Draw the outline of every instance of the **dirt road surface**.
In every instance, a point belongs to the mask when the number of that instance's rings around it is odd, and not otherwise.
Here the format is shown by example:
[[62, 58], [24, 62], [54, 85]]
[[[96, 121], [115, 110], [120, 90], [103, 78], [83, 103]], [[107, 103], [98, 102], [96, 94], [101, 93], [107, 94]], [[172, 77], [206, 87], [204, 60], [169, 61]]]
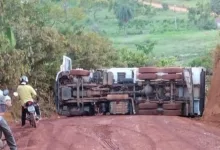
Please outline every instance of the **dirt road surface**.
[[[152, 3], [142, 0], [138, 0], [138, 1], [143, 3], [145, 5], [150, 5], [155, 8], [159, 8], [162, 9], [163, 7], [161, 3], [154, 2], [150, 2]], [[180, 12], [188, 12], [188, 9], [184, 7], [174, 6], [175, 5], [170, 5], [168, 6], [170, 10]]]
[[197, 121], [192, 120], [185, 118], [166, 116], [96, 116], [92, 117], [80, 117], [64, 118], [53, 120], [42, 120], [38, 125], [38, 129], [30, 128], [29, 125], [23, 130], [18, 126], [11, 127], [15, 135], [19, 150], [178, 150], [182, 149], [187, 150], [220, 150], [220, 129], [214, 127], [210, 127]]

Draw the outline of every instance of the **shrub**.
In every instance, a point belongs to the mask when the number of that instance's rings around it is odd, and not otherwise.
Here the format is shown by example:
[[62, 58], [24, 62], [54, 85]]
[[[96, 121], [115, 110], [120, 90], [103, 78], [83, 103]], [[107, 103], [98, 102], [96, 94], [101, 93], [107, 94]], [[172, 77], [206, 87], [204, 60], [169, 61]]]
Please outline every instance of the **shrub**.
[[162, 6], [163, 10], [168, 10], [169, 8], [168, 4], [166, 3], [162, 3]]

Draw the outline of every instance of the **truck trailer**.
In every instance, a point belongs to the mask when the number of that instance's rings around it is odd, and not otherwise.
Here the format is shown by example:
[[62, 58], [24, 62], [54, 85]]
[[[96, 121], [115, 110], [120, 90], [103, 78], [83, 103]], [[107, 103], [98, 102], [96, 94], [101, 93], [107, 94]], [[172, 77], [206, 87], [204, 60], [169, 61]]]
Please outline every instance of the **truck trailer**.
[[72, 69], [71, 64], [72, 62], [69, 58], [69, 66], [57, 73], [55, 88], [55, 102], [57, 111], [59, 115], [69, 116], [86, 115], [166, 115], [183, 116], [187, 117], [192, 116], [202, 116], [205, 103], [205, 83], [206, 69], [202, 67], [188, 67], [184, 68], [180, 67], [150, 67], [128, 68], [107, 68], [95, 70]]

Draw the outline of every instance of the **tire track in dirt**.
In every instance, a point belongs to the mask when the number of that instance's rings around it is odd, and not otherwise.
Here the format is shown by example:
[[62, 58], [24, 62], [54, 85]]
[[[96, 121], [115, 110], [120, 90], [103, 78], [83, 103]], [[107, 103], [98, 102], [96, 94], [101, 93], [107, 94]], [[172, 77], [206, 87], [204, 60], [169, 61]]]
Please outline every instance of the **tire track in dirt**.
[[[90, 136], [96, 137], [103, 140], [104, 138], [105, 146], [109, 148], [110, 145], [110, 149], [118, 149], [118, 147], [121, 148], [120, 146], [110, 139], [113, 137], [109, 136], [111, 134], [105, 134], [105, 132], [111, 132], [115, 135], [115, 131], [120, 130], [118, 131], [123, 131], [128, 132], [128, 131], [137, 136], [140, 136], [145, 139], [145, 143], [150, 143], [146, 145], [151, 145], [150, 148], [152, 150], [156, 150], [156, 143], [146, 134], [133, 130], [130, 128], [113, 124], [111, 123], [114, 122], [118, 122], [115, 120], [117, 120], [119, 116], [114, 116], [112, 119], [112, 116], [99, 116], [98, 118], [96, 117], [86, 117], [82, 118], [84, 121], [85, 122], [89, 121], [91, 125], [90, 125], [83, 123], [77, 122], [79, 121], [77, 120], [81, 118], [74, 118], [77, 119], [75, 122], [64, 126], [66, 127], [69, 126], [73, 126], [79, 128], [80, 132], [84, 131], [85, 132], [89, 133]], [[127, 116], [122, 117], [125, 118], [129, 118], [132, 116], [127, 117]], [[95, 121], [95, 120], [99, 118], [99, 120], [97, 121]], [[130, 141], [129, 143], [126, 144], [130, 144]], [[119, 132], [116, 133], [119, 134]], [[133, 115], [132, 117], [134, 117]], [[83, 134], [85, 134], [84, 132]], [[102, 140], [101, 142], [103, 142]], [[93, 122], [94, 121], [94, 124]], [[148, 147], [149, 149], [149, 146]]]
[[21, 140], [22, 145], [19, 146], [22, 147], [28, 147], [32, 144], [30, 143], [34, 143], [33, 139], [31, 142], [30, 139], [30, 135], [32, 135], [33, 131], [33, 129], [31, 128], [24, 128], [26, 129], [22, 128], [24, 129], [17, 129], [14, 131], [13, 132], [13, 133], [15, 137], [16, 142], [20, 142]]
[[[73, 126], [79, 129], [79, 130], [82, 135], [82, 132], [88, 136], [89, 135], [94, 138], [94, 137], [98, 137], [96, 138], [101, 139], [101, 143], [105, 142], [104, 143], [105, 148], [112, 150], [118, 150], [121, 148], [117, 145], [119, 144], [114, 143], [111, 139], [112, 137], [110, 136], [112, 132], [114, 132], [118, 130], [124, 130], [132, 132], [134, 135], [134, 133], [143, 137], [146, 139], [145, 142], [150, 144], [149, 145], [151, 146], [150, 150], [156, 150], [156, 143], [148, 136], [140, 132], [124, 127], [123, 127], [116, 125], [111, 124], [107, 125], [94, 124], [93, 126], [86, 125], [82, 124], [84, 125], [70, 125], [68, 126]], [[87, 134], [85, 133], [86, 131], [87, 133]]]
[[100, 138], [101, 140], [102, 138], [102, 140], [106, 146], [110, 148], [110, 150], [119, 150], [119, 147], [116, 143], [112, 142], [111, 138], [111, 134], [112, 132], [109, 127], [108, 125], [101, 125], [99, 126], [94, 126], [93, 129], [96, 134], [96, 136]]
[[[57, 129], [55, 130], [55, 125], [53, 123], [49, 122], [45, 124], [47, 124], [46, 126], [44, 123], [44, 129], [48, 132], [49, 130], [49, 133], [52, 133], [48, 138], [48, 136], [46, 133], [45, 137], [47, 137], [47, 141], [51, 141], [47, 144], [46, 148], [47, 147], [46, 149], [50, 150], [51, 149], [51, 145], [56, 144], [60, 145], [64, 148], [68, 150], [69, 148], [68, 143], [63, 141], [62, 142], [62, 137], [56, 136], [61, 134], [60, 133], [61, 132], [63, 127], [61, 125], [61, 127], [58, 131]], [[55, 131], [57, 130], [59, 133], [56, 132]], [[53, 134], [54, 132], [56, 133], [54, 134]], [[54, 143], [55, 142], [57, 143]]]
[[[219, 150], [218, 144], [220, 144], [220, 137], [218, 134], [210, 135], [203, 135], [204, 128], [194, 124], [192, 120], [183, 118], [162, 116], [101, 116], [94, 116], [92, 117], [77, 117], [53, 120], [41, 121], [36, 129], [32, 128], [22, 129], [15, 129], [15, 138], [18, 139], [18, 148], [24, 150], [86, 150], [84, 149], [93, 150], [165, 150], [179, 150], [179, 148], [190, 150], [204, 149]], [[212, 132], [216, 131], [220, 133], [220, 129], [213, 129]], [[205, 130], [209, 131], [209, 127]], [[211, 144], [206, 142], [212, 142]]]
[[[172, 117], [170, 117], [171, 121], [170, 119], [169, 123], [165, 123], [165, 121], [164, 120], [159, 118], [160, 117], [156, 117], [155, 120], [157, 120], [158, 123], [162, 125], [164, 130], [167, 131], [168, 131], [177, 137], [182, 141], [186, 142], [189, 145], [193, 146], [195, 150], [207, 150], [206, 144], [204, 144], [204, 140], [201, 140], [201, 142], [200, 142], [200, 138], [205, 137], [205, 135], [199, 132], [197, 132], [194, 130], [190, 130], [191, 125], [189, 124], [186, 126], [182, 126], [182, 124], [179, 124], [173, 121], [172, 122]], [[206, 135], [206, 142], [208, 137]], [[193, 140], [191, 139], [196, 139], [196, 142], [195, 140], [191, 141]], [[215, 148], [211, 149], [214, 150], [214, 149]], [[218, 150], [220, 149], [215, 149]]]
[[137, 134], [140, 135], [145, 138], [147, 143], [149, 142], [150, 146], [151, 146], [151, 150], [156, 150], [156, 144], [152, 139], [151, 137], [147, 135], [137, 131], [133, 130], [129, 128], [116, 125], [110, 124], [112, 125], [108, 125], [111, 127], [122, 130], [126, 130]]
[[168, 134], [172, 133], [172, 136], [176, 137], [176, 139], [177, 137], [179, 141], [184, 142], [195, 150], [202, 150], [201, 147], [195, 144], [191, 141], [188, 140], [188, 138], [183, 138], [181, 135], [177, 134], [177, 128], [179, 131], [179, 127], [178, 126], [174, 126], [171, 122], [170, 124], [166, 123], [160, 119], [159, 118], [155, 118], [160, 125], [163, 126], [163, 130]]
[[[195, 150], [195, 147], [191, 145], [190, 144], [190, 143], [185, 142], [182, 140], [177, 139], [177, 136], [174, 134], [170, 132], [165, 129], [164, 130], [163, 124], [154, 119], [159, 117], [161, 116], [148, 116], [149, 118], [149, 120], [141, 120], [142, 124], [139, 125], [139, 126], [142, 130], [142, 132], [144, 128], [148, 127], [145, 131], [146, 133], [150, 134], [151, 139], [153, 139], [154, 143], [157, 143], [156, 148], [159, 149], [173, 149], [171, 148], [177, 149], [179, 146], [180, 144], [183, 149], [191, 150]], [[135, 123], [136, 119], [140, 117], [141, 116], [136, 116], [137, 118], [135, 119], [134, 117], [131, 121]]]
[[[74, 132], [78, 135], [80, 134], [81, 135], [85, 137], [85, 138], [92, 139], [96, 141], [98, 141], [96, 142], [102, 146], [102, 148], [106, 149], [107, 148], [100, 140], [93, 136], [95, 135], [91, 134], [88, 133], [92, 131], [88, 131], [89, 127], [88, 129], [89, 125], [88, 127], [84, 127], [80, 125], [76, 125], [72, 124], [73, 125], [67, 125], [64, 127], [72, 127], [69, 129], [74, 128], [76, 128], [74, 129], [78, 131]], [[61, 134], [60, 131], [62, 131], [62, 127], [63, 128], [61, 125], [58, 129], [57, 127], [57, 132], [54, 132], [54, 135]], [[74, 143], [72, 144], [70, 144], [69, 149], [72, 148]]]
[[[205, 131], [203, 132], [207, 132], [211, 134], [209, 135], [214, 137], [212, 138], [220, 138], [220, 131], [215, 131], [217, 130], [216, 129], [218, 130], [218, 128], [210, 126], [209, 125], [207, 129], [207, 125], [201, 123], [201, 122], [193, 120], [186, 120], [189, 118], [183, 118], [177, 117], [179, 118], [173, 118], [171, 119], [175, 121], [173, 122], [179, 122], [182, 127], [185, 123], [186, 124], [187, 121], [190, 121], [193, 126], [190, 126], [194, 129], [198, 130], [199, 131], [194, 131], [191, 129], [190, 128], [191, 132], [192, 132], [200, 134], [202, 134], [204, 133], [200, 131], [203, 130]], [[199, 128], [200, 130], [197, 129]]]
[[66, 124], [68, 125], [60, 126], [56, 126], [56, 128], [54, 132], [52, 133], [53, 137], [57, 142], [61, 143], [61, 144], [66, 146], [65, 149], [65, 150], [69, 149], [67, 150], [72, 150], [73, 148], [77, 149], [78, 148], [74, 146], [77, 144], [73, 143], [65, 142], [61, 141], [65, 139], [62, 138], [56, 137], [53, 136], [55, 135], [59, 135], [66, 134], [67, 130], [70, 131], [72, 131], [68, 133], [70, 134], [70, 133], [78, 136], [78, 138], [80, 134], [82, 140], [83, 139], [89, 139], [89, 141], [93, 141], [98, 142], [96, 143], [102, 147], [102, 149], [106, 149], [109, 147], [104, 144], [103, 144], [102, 140], [98, 139], [93, 132], [91, 133], [89, 132], [92, 132], [88, 130], [90, 130], [89, 125], [88, 127], [84, 127], [80, 125], [70, 124], [72, 125]]

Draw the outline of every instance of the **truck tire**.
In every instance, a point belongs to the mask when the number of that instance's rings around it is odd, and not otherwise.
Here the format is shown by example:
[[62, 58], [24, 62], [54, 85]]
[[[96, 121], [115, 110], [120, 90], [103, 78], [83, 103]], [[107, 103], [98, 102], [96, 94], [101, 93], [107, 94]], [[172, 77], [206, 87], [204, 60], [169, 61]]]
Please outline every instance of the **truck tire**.
[[136, 114], [141, 115], [157, 115], [158, 114], [157, 109], [152, 109], [148, 110], [138, 110], [138, 113]]
[[159, 71], [165, 73], [171, 74], [178, 73], [182, 73], [183, 72], [183, 68], [179, 67], [169, 67], [165, 68], [160, 68]]
[[147, 73], [143, 74], [138, 74], [137, 78], [140, 80], [153, 80], [157, 79], [157, 74], [150, 73]]
[[139, 105], [138, 103], [138, 108], [141, 109], [157, 109], [158, 105], [157, 103], [140, 103]]
[[87, 70], [83, 70], [73, 69], [71, 70], [70, 71], [70, 75], [77, 76], [89, 76], [90, 74], [91, 73]]
[[168, 116], [181, 116], [182, 114], [181, 110], [164, 110], [163, 113], [163, 115]]
[[180, 103], [172, 103], [168, 104], [163, 104], [163, 109], [166, 110], [177, 110], [182, 109], [182, 104]]
[[140, 67], [139, 69], [139, 73], [157, 73], [158, 72], [158, 68], [156, 67]]
[[165, 80], [173, 80], [182, 79], [182, 77], [183, 79], [182, 74], [165, 74], [167, 75], [162, 75], [162, 77], [161, 78]]

